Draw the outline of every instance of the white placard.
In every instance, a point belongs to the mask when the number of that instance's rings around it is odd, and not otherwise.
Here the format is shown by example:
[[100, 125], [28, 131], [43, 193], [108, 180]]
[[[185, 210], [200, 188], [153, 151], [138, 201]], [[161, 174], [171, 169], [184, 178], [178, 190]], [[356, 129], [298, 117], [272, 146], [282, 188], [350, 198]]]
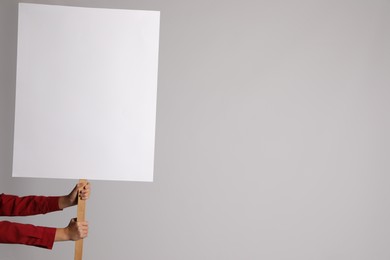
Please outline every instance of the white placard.
[[159, 30], [160, 13], [156, 11], [142, 11], [92, 8], [46, 5], [20, 3], [19, 8], [19, 17], [16, 96], [13, 172], [12, 176], [19, 177], [55, 178], [137, 181], [153, 181], [157, 85]]

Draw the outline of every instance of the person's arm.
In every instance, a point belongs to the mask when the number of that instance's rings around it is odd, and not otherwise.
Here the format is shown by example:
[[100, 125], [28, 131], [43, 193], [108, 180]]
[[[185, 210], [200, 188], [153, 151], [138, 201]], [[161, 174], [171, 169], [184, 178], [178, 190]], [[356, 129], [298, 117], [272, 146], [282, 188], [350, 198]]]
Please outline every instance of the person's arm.
[[[45, 214], [49, 212], [58, 211], [71, 206], [77, 205], [78, 200], [79, 198], [85, 200], [89, 198], [90, 191], [90, 187], [89, 182], [85, 184], [77, 184], [74, 188], [68, 195], [60, 196], [28, 196], [20, 197], [13, 195], [0, 194], [0, 216], [25, 216], [30, 215]], [[78, 191], [80, 192], [78, 197]]]
[[36, 226], [29, 224], [25, 224], [17, 223], [6, 221], [0, 221], [0, 243], [15, 244], [20, 244], [39, 247], [49, 249], [53, 249], [54, 242], [65, 241], [75, 241], [87, 237], [88, 233], [88, 222], [78, 222], [74, 219], [72, 219], [67, 227], [63, 228], [56, 228], [48, 227]]
[[48, 249], [52, 249], [55, 238], [56, 228], [36, 226], [28, 224], [23, 224], [6, 221], [0, 221], [0, 243], [17, 244], [21, 244], [34, 246]]
[[0, 194], [0, 216], [23, 216], [41, 214], [46, 214], [46, 213], [60, 210], [59, 205], [59, 197], [33, 196], [28, 196], [20, 197], [13, 195]]

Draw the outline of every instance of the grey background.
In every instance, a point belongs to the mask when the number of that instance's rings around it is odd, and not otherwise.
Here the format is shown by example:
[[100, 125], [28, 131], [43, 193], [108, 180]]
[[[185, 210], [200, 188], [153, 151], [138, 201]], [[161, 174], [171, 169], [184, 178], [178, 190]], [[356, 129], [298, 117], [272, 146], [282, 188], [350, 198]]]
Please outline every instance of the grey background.
[[[264, 1], [227, 1], [131, 0], [67, 1], [41, 0], [32, 2], [81, 6], [157, 10], [161, 10], [161, 32], [155, 168], [155, 183], [93, 181], [93, 197], [88, 202], [87, 215], [90, 225], [90, 236], [85, 241], [85, 259], [189, 259], [267, 259], [271, 260], [288, 259], [310, 260], [315, 259], [390, 259], [389, 157], [390, 103], [390, 0], [348, 1]], [[0, 192], [20, 194], [66, 194], [77, 181], [11, 178], [17, 30], [17, 0], [1, 0], [0, 6]], [[16, 245], [0, 245], [0, 259], [73, 259], [73, 242], [57, 243], [52, 251]], [[12, 219], [21, 222], [63, 227], [75, 213], [74, 208], [50, 215]]]

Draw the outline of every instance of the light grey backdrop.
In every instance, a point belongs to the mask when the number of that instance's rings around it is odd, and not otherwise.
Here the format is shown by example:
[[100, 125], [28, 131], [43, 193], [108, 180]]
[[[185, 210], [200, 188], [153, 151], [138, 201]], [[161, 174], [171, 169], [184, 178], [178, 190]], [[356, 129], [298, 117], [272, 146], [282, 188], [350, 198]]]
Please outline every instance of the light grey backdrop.
[[[38, 0], [29, 2], [83, 6], [161, 10], [161, 29], [155, 175], [155, 183], [93, 182], [93, 194], [88, 204], [87, 217], [90, 223], [90, 236], [85, 242], [85, 259], [190, 260], [240, 259], [359, 260], [390, 260], [390, 210], [389, 205], [390, 131], [390, 2], [386, 0], [290, 1], [237, 1], [127, 0], [71, 1]], [[75, 182], [67, 180], [11, 179], [17, 31], [17, 0], [2, 0], [0, 6], [0, 192], [24, 194], [66, 194]], [[73, 259], [73, 243], [58, 243], [52, 251], [15, 245], [0, 245], [0, 259]], [[13, 220], [44, 225], [63, 226], [75, 215], [75, 208], [59, 213]]]

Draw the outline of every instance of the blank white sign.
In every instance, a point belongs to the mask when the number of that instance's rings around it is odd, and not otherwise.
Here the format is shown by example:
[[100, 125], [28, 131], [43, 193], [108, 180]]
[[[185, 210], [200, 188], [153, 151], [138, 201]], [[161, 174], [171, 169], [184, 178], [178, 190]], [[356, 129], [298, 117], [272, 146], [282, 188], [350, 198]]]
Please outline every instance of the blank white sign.
[[13, 177], [24, 177], [111, 180], [136, 181], [153, 181], [157, 85], [159, 30], [160, 13], [156, 11], [121, 10], [30, 4], [20, 3], [19, 11], [16, 101], [13, 170]]

